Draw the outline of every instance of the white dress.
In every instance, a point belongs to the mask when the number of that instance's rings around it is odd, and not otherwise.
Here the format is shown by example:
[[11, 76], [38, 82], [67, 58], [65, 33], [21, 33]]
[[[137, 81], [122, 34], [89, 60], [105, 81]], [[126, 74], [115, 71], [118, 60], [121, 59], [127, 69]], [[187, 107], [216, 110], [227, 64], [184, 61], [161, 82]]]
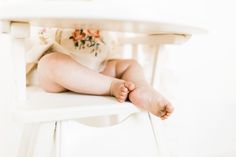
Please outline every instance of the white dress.
[[41, 57], [48, 53], [55, 52], [66, 54], [68, 55], [77, 62], [85, 66], [98, 72], [102, 71], [105, 66], [107, 60], [112, 58], [116, 58], [113, 52], [112, 54], [114, 45], [116, 45], [116, 41], [114, 37], [111, 32], [102, 31], [98, 30], [82, 29], [55, 29], [53, 28], [49, 29], [41, 28], [34, 30], [31, 34], [31, 38], [26, 43], [27, 47], [26, 56], [26, 64], [27, 84], [37, 84], [37, 76], [36, 72], [37, 68], [37, 64]]

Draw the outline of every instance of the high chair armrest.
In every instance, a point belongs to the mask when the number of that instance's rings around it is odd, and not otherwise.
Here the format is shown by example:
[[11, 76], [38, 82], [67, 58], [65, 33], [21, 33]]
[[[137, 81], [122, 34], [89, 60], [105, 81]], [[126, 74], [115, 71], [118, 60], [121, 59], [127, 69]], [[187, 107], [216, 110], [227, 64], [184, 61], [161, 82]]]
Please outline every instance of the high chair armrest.
[[22, 102], [21, 101], [21, 105], [16, 105], [18, 106], [16, 110], [14, 110], [14, 116], [17, 121], [21, 123], [29, 123], [42, 122], [57, 121], [84, 118], [98, 116], [116, 115], [123, 114], [130, 114], [140, 112], [140, 109], [139, 109], [129, 102], [120, 103], [112, 97], [106, 96], [97, 96], [83, 95], [70, 92], [64, 93], [48, 93], [44, 91], [38, 87], [27, 87], [27, 100]]

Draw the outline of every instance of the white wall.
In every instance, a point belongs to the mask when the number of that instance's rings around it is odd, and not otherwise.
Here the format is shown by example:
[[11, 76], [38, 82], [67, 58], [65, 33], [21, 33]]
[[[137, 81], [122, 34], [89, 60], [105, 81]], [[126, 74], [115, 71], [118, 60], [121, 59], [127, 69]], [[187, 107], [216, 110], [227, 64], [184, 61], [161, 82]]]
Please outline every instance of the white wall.
[[[169, 6], [169, 10], [175, 10], [175, 7], [182, 5], [185, 7], [192, 6], [186, 18], [189, 20], [199, 13], [198, 19], [205, 22], [200, 24], [206, 27], [209, 31], [208, 35], [195, 36], [187, 43], [179, 47], [168, 47], [170, 62], [166, 65], [171, 66], [175, 73], [175, 78], [165, 82], [166, 90], [174, 96], [173, 102], [176, 109], [175, 114], [170, 120], [165, 122], [164, 127], [166, 138], [170, 140], [167, 142], [172, 150], [172, 156], [187, 157], [231, 157], [236, 156], [236, 125], [235, 121], [236, 101], [236, 74], [235, 70], [236, 66], [236, 50], [235, 45], [236, 25], [234, 15], [236, 13], [233, 0], [219, 1], [208, 1], [183, 1], [190, 5], [184, 5], [185, 3], [177, 4], [173, 6]], [[184, 14], [184, 10], [180, 10], [181, 14]], [[169, 80], [166, 76], [163, 78]], [[197, 3], [200, 5], [193, 4]]]
[[[236, 51], [235, 44], [236, 26], [234, 14], [236, 14], [233, 0], [221, 0], [217, 1], [209, 0], [200, 0], [196, 1], [192, 0], [162, 0], [157, 2], [159, 8], [168, 16], [174, 16], [183, 22], [187, 21], [196, 25], [202, 26], [209, 30], [209, 33], [205, 35], [196, 35], [186, 44], [179, 46], [171, 46], [167, 47], [169, 60], [165, 65], [175, 73], [163, 72], [162, 83], [162, 90], [172, 101], [175, 107], [175, 114], [168, 120], [163, 123], [163, 129], [170, 156], [173, 157], [232, 157], [236, 156], [236, 125], [234, 112], [236, 111], [236, 74], [235, 70], [236, 64]], [[0, 156], [5, 156], [6, 152], [11, 155], [15, 152], [11, 147], [14, 143], [16, 137], [10, 135], [17, 131], [13, 126], [8, 124], [10, 120], [9, 112], [11, 83], [10, 84], [11, 74], [6, 68], [10, 66], [9, 61], [9, 54], [6, 52], [7, 44], [0, 35], [0, 96]]]

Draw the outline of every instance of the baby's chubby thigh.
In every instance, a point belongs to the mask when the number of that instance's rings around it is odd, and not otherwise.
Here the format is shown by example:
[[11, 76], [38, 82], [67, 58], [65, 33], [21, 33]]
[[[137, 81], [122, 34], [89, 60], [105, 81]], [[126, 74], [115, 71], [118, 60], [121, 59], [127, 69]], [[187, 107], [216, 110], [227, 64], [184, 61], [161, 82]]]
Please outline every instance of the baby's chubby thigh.
[[57, 79], [54, 77], [58, 77], [55, 74], [61, 71], [63, 74], [63, 69], [59, 68], [61, 65], [66, 64], [67, 60], [68, 60], [69, 56], [66, 55], [58, 52], [52, 52], [50, 53], [45, 55], [39, 60], [38, 65], [38, 70], [37, 68], [38, 74], [39, 84], [41, 88], [48, 92], [51, 92], [56, 93], [66, 91], [66, 90], [63, 86], [59, 85], [56, 81]]
[[116, 78], [118, 78], [117, 76], [117, 72], [116, 68], [117, 68], [116, 66], [118, 59], [110, 59], [108, 60], [104, 62], [106, 62], [104, 67], [100, 73], [104, 75]]

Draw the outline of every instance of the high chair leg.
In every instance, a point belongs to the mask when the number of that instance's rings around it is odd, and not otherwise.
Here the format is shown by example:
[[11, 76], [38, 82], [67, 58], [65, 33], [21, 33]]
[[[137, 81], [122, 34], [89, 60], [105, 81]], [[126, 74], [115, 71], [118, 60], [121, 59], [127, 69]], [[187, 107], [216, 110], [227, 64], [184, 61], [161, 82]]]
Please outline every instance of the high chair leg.
[[18, 157], [60, 157], [60, 130], [58, 124], [54, 122], [49, 122], [51, 123], [46, 123], [28, 124], [24, 126], [23, 135], [22, 133], [21, 139], [20, 146], [18, 149]]
[[25, 125], [23, 131], [21, 138], [20, 144], [18, 150], [18, 157], [33, 157], [33, 152], [35, 145], [36, 138], [38, 134], [39, 126], [38, 124], [28, 124], [30, 125]]
[[160, 47], [161, 46], [157, 45], [154, 53], [154, 57], [152, 69], [151, 84], [154, 88], [155, 85], [157, 80], [159, 81], [159, 75], [157, 75], [158, 70], [157, 72], [158, 66], [158, 58]]
[[26, 86], [25, 67], [25, 55], [24, 42], [25, 38], [29, 36], [30, 31], [30, 27], [28, 23], [13, 23], [15, 22], [11, 23], [11, 27], [12, 43], [12, 50], [14, 69], [14, 76], [16, 87], [16, 98], [18, 98], [18, 100], [25, 100], [26, 98]]
[[61, 127], [61, 123], [62, 123], [61, 121], [57, 121], [58, 122], [55, 122], [54, 136], [54, 140], [53, 143], [54, 141], [53, 150], [52, 157], [61, 157], [61, 130], [62, 132]]

